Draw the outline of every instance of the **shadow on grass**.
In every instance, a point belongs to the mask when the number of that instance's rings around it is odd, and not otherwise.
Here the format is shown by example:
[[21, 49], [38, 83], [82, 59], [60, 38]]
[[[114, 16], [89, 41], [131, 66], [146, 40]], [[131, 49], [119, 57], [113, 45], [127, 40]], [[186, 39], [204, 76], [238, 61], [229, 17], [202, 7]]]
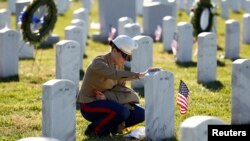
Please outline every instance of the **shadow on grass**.
[[177, 66], [182, 67], [196, 67], [197, 65], [197, 63], [195, 62], [176, 62]]
[[0, 77], [0, 82], [8, 82], [19, 81], [19, 75], [16, 75], [12, 76], [4, 78]]
[[225, 62], [224, 62], [217, 60], [217, 66], [224, 67], [225, 66]]
[[223, 88], [224, 86], [221, 82], [216, 80], [216, 81], [205, 83], [201, 83], [201, 82], [199, 83], [203, 85], [202, 86], [212, 91], [217, 91]]
[[223, 51], [223, 48], [221, 46], [217, 45], [217, 50], [222, 51]]

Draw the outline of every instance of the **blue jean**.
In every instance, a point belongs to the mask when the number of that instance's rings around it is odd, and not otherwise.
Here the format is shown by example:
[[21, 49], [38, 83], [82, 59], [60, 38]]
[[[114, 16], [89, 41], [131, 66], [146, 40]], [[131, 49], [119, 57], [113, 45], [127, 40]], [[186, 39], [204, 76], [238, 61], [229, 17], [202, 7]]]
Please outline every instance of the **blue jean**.
[[98, 136], [106, 136], [110, 134], [110, 132], [117, 128], [118, 125], [125, 121], [125, 126], [128, 127], [135, 125], [144, 121], [145, 117], [145, 109], [135, 104], [133, 104], [133, 109], [131, 109], [131, 110], [124, 106], [116, 102], [108, 100], [98, 100], [90, 103], [82, 103], [80, 104], [81, 108], [80, 108], [82, 116], [87, 120], [91, 122], [89, 126], [89, 128], [93, 129]]

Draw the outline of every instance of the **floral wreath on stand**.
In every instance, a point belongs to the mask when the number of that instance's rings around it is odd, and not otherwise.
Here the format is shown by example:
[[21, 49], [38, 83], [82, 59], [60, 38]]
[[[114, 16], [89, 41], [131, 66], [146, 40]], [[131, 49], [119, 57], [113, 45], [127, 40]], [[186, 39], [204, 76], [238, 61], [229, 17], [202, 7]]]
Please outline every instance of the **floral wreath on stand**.
[[193, 33], [194, 37], [197, 37], [199, 33], [204, 32], [210, 32], [212, 30], [213, 24], [213, 20], [214, 14], [212, 10], [213, 6], [214, 7], [211, 2], [211, 0], [198, 0], [193, 9], [191, 11], [193, 12], [193, 16], [191, 18], [191, 22], [193, 26], [194, 31]]
[[33, 0], [31, 4], [27, 6], [24, 10], [20, 15], [19, 18], [19, 22], [21, 25], [22, 36], [24, 41], [29, 42], [32, 44], [37, 44], [47, 38], [54, 28], [55, 24], [57, 20], [57, 9], [54, 0]]

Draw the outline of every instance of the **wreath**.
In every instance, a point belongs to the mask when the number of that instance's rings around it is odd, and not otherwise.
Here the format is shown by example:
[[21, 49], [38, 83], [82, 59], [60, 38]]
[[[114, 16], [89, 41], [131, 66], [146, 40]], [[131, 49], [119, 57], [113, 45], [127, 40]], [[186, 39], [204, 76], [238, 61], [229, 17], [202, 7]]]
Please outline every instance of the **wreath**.
[[[34, 44], [40, 43], [43, 40], [50, 34], [54, 27], [57, 20], [57, 8], [54, 2], [54, 0], [33, 0], [31, 4], [25, 9], [24, 10], [20, 16], [19, 19], [21, 23], [21, 28], [22, 32], [23, 40], [31, 43]], [[46, 8], [45, 11], [41, 17], [36, 17], [35, 14], [39, 9], [40, 8]], [[38, 25], [39, 23], [40, 27], [39, 28], [34, 30], [34, 25]]]
[[[193, 34], [196, 38], [197, 37], [199, 33], [204, 32], [210, 32], [212, 28], [213, 24], [213, 17], [214, 15], [212, 11], [213, 5], [212, 5], [210, 0], [199, 0], [197, 3], [197, 7], [194, 9], [193, 9], [194, 14], [192, 18], [191, 17], [191, 22], [193, 26], [194, 30]], [[206, 27], [205, 28], [201, 27], [202, 15], [205, 10], [208, 10], [208, 23]]]

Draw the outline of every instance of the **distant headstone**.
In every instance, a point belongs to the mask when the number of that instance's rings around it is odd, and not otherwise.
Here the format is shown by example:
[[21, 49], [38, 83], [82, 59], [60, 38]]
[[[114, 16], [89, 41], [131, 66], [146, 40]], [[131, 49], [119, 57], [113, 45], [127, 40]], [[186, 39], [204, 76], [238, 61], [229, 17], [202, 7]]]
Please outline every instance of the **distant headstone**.
[[83, 40], [82, 38], [83, 42], [83, 45], [85, 45], [85, 49], [84, 47], [83, 50], [84, 54], [86, 54], [86, 50], [85, 52], [87, 45], [87, 36], [88, 32], [87, 34], [88, 30], [87, 32], [88, 27], [87, 23], [84, 21], [80, 19], [74, 19], [71, 21], [71, 25], [80, 27], [81, 29], [82, 27], [83, 36]]
[[22, 14], [24, 8], [30, 4], [31, 0], [17, 0], [15, 4], [16, 10], [15, 8], [16, 17], [15, 15], [16, 19], [16, 29], [19, 31], [20, 28], [18, 27], [21, 25], [19, 25], [21, 21], [18, 21], [21, 19], [19, 19], [21, 14]]
[[197, 61], [198, 77], [198, 82], [199, 82], [203, 83], [216, 81], [217, 55], [217, 43], [216, 36], [214, 33], [210, 32], [203, 32], [198, 35], [198, 57]]
[[8, 0], [8, 10], [12, 13], [10, 14], [15, 14], [16, 12], [16, 0]]
[[14, 76], [18, 76], [18, 71], [19, 65], [18, 60], [19, 62], [18, 49], [18, 45], [20, 37], [17, 31], [7, 28], [2, 28], [4, 29], [0, 29], [0, 76], [1, 78], [5, 78]]
[[62, 79], [52, 79], [54, 80], [50, 80], [43, 84], [42, 93], [42, 135], [45, 137], [50, 137], [58, 139], [62, 141], [75, 141], [76, 139], [76, 86], [73, 81]]
[[226, 124], [220, 119], [216, 117], [210, 116], [193, 116], [186, 119], [181, 123], [180, 128], [180, 141], [208, 141], [208, 125], [222, 125]]
[[232, 59], [237, 59], [239, 58], [240, 46], [240, 23], [237, 21], [233, 19], [229, 19], [231, 20], [227, 20], [226, 23], [225, 44], [226, 45], [225, 48], [225, 58]]
[[137, 16], [142, 16], [143, 10], [143, 6], [144, 0], [136, 0], [136, 10]]
[[174, 105], [175, 107], [174, 100], [174, 76], [171, 72], [165, 71], [157, 71], [159, 72], [154, 72], [148, 73], [148, 74], [145, 79], [145, 88], [144, 86], [145, 94], [145, 120], [146, 134], [146, 138], [147, 140], [158, 141], [174, 137], [175, 135], [175, 110]]
[[55, 0], [55, 3], [57, 7], [58, 14], [60, 15], [64, 15], [65, 13], [69, 8], [69, 0]]
[[81, 57], [80, 50], [80, 46], [78, 42], [71, 40], [62, 40], [56, 44], [56, 79], [66, 79], [70, 80], [75, 83], [76, 86], [78, 91], [79, 80], [80, 78], [79, 74], [80, 66], [80, 55]]
[[240, 12], [240, 7], [241, 9], [240, 4], [239, 0], [228, 0], [232, 9], [233, 12]]
[[5, 27], [11, 28], [11, 13], [6, 9], [0, 9], [0, 29], [1, 29]]
[[72, 40], [78, 42], [80, 46], [80, 73], [83, 72], [83, 56], [85, 53], [85, 48], [86, 46], [83, 41], [85, 41], [82, 39], [84, 39], [83, 35], [83, 31], [80, 27], [76, 26], [74, 26], [70, 25], [70, 26], [65, 27], [64, 31], [65, 33], [65, 40]]
[[231, 124], [250, 124], [250, 102], [249, 104], [250, 96], [250, 92], [249, 94], [250, 88], [249, 86], [250, 82], [250, 60], [248, 59], [238, 59], [233, 62], [232, 71], [232, 81], [231, 85], [232, 89], [231, 98], [232, 101], [231, 106]]
[[228, 0], [221, 0], [221, 17], [226, 20], [229, 18], [229, 4]]
[[83, 6], [83, 8], [87, 10], [89, 14], [90, 12], [91, 14], [92, 5], [92, 1], [94, 0], [82, 0]]
[[16, 141], [59, 141], [59, 140], [55, 138], [43, 137], [25, 137], [27, 138], [23, 138]]
[[144, 34], [152, 37], [153, 39], [155, 35], [155, 30], [156, 30], [158, 26], [162, 27], [162, 19], [166, 16], [171, 16], [175, 18], [176, 16], [176, 4], [175, 2], [167, 3], [161, 4], [163, 3], [157, 2], [151, 2], [150, 4], [144, 5], [143, 10], [143, 30]]
[[191, 9], [194, 4], [195, 0], [186, 0], [186, 12], [189, 14], [191, 11]]
[[[140, 36], [136, 36], [132, 39], [138, 43], [138, 47], [137, 49], [133, 51], [131, 63], [131, 71], [134, 72], [142, 72], [149, 68], [153, 66], [153, 40], [151, 37], [147, 36], [139, 35]], [[131, 83], [132, 88], [143, 88], [144, 86], [144, 80], [142, 79], [138, 80], [133, 80]]]
[[245, 13], [250, 13], [250, 0], [245, 0], [244, 6], [243, 7], [245, 11]]
[[122, 17], [118, 19], [118, 35], [120, 35], [124, 34], [124, 26], [129, 23], [133, 23], [133, 19], [128, 17]]
[[176, 61], [182, 63], [188, 62], [192, 62], [192, 55], [193, 37], [193, 28], [191, 23], [185, 22], [179, 22], [177, 25], [177, 42], [178, 46], [176, 56]]
[[242, 27], [243, 31], [242, 29], [243, 35], [243, 42], [249, 44], [250, 44], [250, 26], [249, 28], [250, 22], [250, 13], [245, 13], [243, 16], [243, 29]]
[[166, 52], [172, 51], [172, 49], [171, 45], [174, 38], [174, 34], [176, 31], [176, 19], [170, 16], [165, 16], [163, 19], [163, 41], [164, 51], [168, 51]]
[[125, 25], [124, 26], [124, 34], [132, 38], [136, 36], [141, 34], [141, 28], [139, 24], [135, 23], [129, 23]]
[[85, 32], [86, 36], [88, 36], [89, 22], [89, 14], [87, 10], [83, 8], [78, 8], [80, 9], [75, 10], [73, 14], [73, 19], [78, 19], [83, 20], [85, 24], [84, 25], [83, 27]]
[[96, 41], [104, 42], [108, 42], [109, 33], [110, 31], [110, 27], [112, 27], [116, 29], [118, 28], [118, 19], [121, 17], [128, 17], [132, 18], [135, 23], [136, 21], [136, 1], [134, 0], [100, 0], [99, 3], [99, 13], [100, 29], [100, 33], [95, 33], [93, 36], [93, 40]]
[[185, 1], [187, 0], [176, 0], [177, 2], [176, 1], [177, 5], [177, 9], [181, 10], [185, 10], [186, 8], [185, 4], [187, 3]]

